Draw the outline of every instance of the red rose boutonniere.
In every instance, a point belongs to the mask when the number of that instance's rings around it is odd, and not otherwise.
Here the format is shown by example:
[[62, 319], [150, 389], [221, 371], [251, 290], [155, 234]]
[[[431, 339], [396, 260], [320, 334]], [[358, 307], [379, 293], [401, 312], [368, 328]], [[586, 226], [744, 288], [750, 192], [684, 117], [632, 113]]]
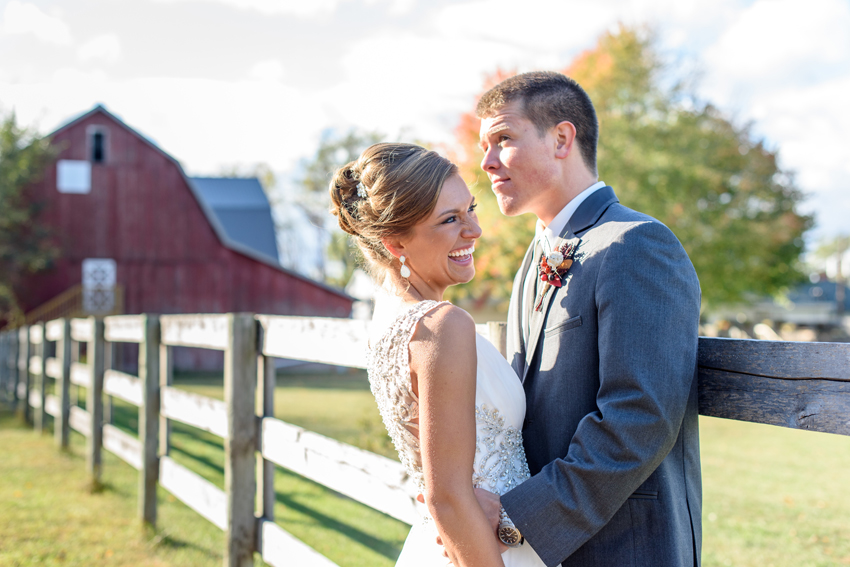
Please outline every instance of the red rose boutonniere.
[[552, 287], [558, 288], [562, 287], [567, 274], [573, 264], [576, 248], [577, 246], [570, 242], [564, 242], [561, 246], [556, 248], [547, 254], [542, 254], [540, 262], [538, 266], [538, 273], [542, 288], [539, 294], [538, 300], [535, 304], [535, 311], [540, 311], [546, 296]]

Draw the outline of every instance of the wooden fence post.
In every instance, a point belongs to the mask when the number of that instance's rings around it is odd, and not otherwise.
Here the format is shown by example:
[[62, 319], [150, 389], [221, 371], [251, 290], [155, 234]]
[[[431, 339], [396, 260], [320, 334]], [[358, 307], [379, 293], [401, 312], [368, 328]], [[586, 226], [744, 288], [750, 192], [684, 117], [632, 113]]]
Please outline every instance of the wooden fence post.
[[139, 483], [139, 516], [144, 524], [155, 526], [157, 517], [157, 484], [159, 473], [158, 445], [160, 400], [159, 375], [160, 330], [158, 316], [142, 315], [144, 338], [139, 347], [139, 358], [138, 371], [143, 390], [143, 402], [139, 410], [139, 437], [142, 447], [142, 464]]
[[[263, 458], [261, 453], [262, 447], [262, 431], [261, 426], [263, 417], [274, 417], [274, 394], [276, 382], [276, 377], [274, 365], [274, 358], [260, 354], [257, 358], [258, 362], [257, 377], [259, 382], [258, 387], [257, 413], [259, 417], [258, 421], [257, 442], [258, 486], [257, 490], [260, 498], [261, 516], [270, 521], [274, 520], [274, 507], [275, 501], [274, 480], [275, 464]], [[261, 549], [261, 542], [258, 542], [258, 549]]]
[[504, 322], [498, 322], [490, 321], [488, 323], [489, 339], [491, 343], [495, 345], [504, 358], [506, 357], [507, 349], [507, 324]]
[[70, 381], [71, 351], [72, 344], [70, 318], [60, 318], [62, 328], [61, 337], [57, 345], [57, 357], [60, 361], [61, 369], [61, 375], [56, 385], [59, 399], [59, 414], [54, 421], [54, 435], [56, 444], [62, 448], [67, 448], [69, 444], [70, 424], [69, 420], [70, 414], [70, 393], [71, 385]]
[[[7, 398], [9, 389], [8, 385], [11, 381], [12, 371], [11, 360], [12, 348], [11, 333], [5, 332], [0, 333], [0, 401]], [[8, 399], [9, 405], [13, 407], [14, 396]]]
[[38, 394], [40, 401], [36, 415], [35, 424], [35, 429], [40, 433], [44, 433], [46, 426], [46, 391], [47, 369], [47, 358], [48, 350], [46, 328], [46, 323], [42, 322], [30, 330], [40, 335], [39, 358], [39, 366], [37, 378], [38, 384]]
[[17, 331], [13, 331], [9, 332], [10, 350], [5, 357], [7, 365], [10, 369], [13, 389], [12, 398], [16, 413], [20, 408], [20, 402], [22, 394], [22, 385], [25, 379], [25, 374], [21, 371], [19, 363], [20, 352], [22, 348], [21, 339], [21, 333]]
[[[159, 377], [160, 391], [172, 385], [173, 381], [173, 347], [162, 344], [159, 345]], [[167, 417], [160, 415], [159, 420], [159, 456], [168, 456], [170, 452], [170, 441], [172, 428], [170, 421]]]
[[31, 375], [29, 367], [32, 354], [29, 326], [24, 326], [18, 329], [18, 340], [19, 350], [16, 359], [16, 364], [20, 383], [24, 385], [24, 390], [22, 398], [23, 404], [23, 415], [25, 423], [32, 424], [32, 414], [31, 407], [29, 403], [29, 396], [32, 389], [32, 385]]
[[228, 346], [225, 351], [224, 374], [224, 389], [228, 420], [228, 434], [225, 440], [225, 490], [227, 497], [227, 528], [224, 567], [249, 567], [253, 565], [253, 554], [256, 542], [255, 500], [256, 496], [255, 456], [256, 436], [255, 396], [257, 372], [257, 322], [251, 313], [230, 313], [228, 317]]
[[[104, 374], [109, 370], [114, 369], [115, 359], [115, 343], [110, 341], [104, 341]], [[108, 394], [104, 402], [103, 417], [103, 423], [113, 424], [114, 416], [114, 397]]]
[[87, 464], [94, 486], [99, 485], [101, 478], [102, 458], [103, 406], [103, 398], [102, 394], [105, 368], [104, 363], [104, 322], [102, 318], [98, 318], [91, 316], [89, 320], [92, 328], [92, 333], [87, 349], [87, 360], [91, 375], [90, 385], [87, 391], [86, 407], [91, 416], [91, 434], [88, 439], [87, 456]]

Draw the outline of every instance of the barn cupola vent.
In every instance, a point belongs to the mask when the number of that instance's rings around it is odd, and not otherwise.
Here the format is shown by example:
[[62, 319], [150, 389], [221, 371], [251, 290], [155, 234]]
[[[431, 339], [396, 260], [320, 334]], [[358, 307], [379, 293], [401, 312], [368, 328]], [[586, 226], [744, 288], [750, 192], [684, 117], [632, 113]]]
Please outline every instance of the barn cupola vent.
[[92, 126], [88, 128], [88, 139], [89, 161], [93, 163], [107, 163], [107, 131], [105, 127], [99, 126]]

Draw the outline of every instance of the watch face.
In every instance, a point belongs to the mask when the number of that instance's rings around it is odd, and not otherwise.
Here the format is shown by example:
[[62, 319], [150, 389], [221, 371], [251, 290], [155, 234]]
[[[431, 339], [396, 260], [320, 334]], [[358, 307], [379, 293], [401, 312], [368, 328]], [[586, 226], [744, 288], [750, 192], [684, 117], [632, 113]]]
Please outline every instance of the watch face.
[[510, 526], [503, 526], [499, 528], [498, 534], [501, 541], [506, 545], [511, 546], [517, 546], [520, 542], [520, 534], [518, 530], [514, 527]]

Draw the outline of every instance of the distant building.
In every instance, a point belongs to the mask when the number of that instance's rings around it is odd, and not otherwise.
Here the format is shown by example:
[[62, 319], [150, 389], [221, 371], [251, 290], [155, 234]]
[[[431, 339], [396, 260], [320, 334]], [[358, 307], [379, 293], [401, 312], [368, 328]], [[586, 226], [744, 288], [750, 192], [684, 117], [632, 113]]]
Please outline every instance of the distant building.
[[[751, 302], [745, 306], [734, 307], [713, 311], [711, 319], [723, 319], [752, 324], [768, 320], [779, 326], [788, 323], [798, 326], [823, 329], [834, 328], [842, 328], [850, 334], [850, 290], [845, 285], [830, 281], [823, 277], [812, 282], [800, 285], [794, 288], [783, 299], [763, 298]], [[839, 295], [843, 298], [843, 310], [839, 308]]]
[[269, 203], [257, 179], [188, 178], [177, 161], [100, 105], [51, 133], [52, 144], [58, 151], [57, 159], [34, 189], [35, 198], [45, 206], [40, 220], [52, 230], [61, 249], [60, 258], [52, 268], [27, 279], [20, 298], [27, 313], [47, 304], [55, 315], [80, 315], [117, 311], [128, 313], [217, 313], [241, 311], [289, 315], [350, 317], [353, 299], [343, 292], [281, 267]]

